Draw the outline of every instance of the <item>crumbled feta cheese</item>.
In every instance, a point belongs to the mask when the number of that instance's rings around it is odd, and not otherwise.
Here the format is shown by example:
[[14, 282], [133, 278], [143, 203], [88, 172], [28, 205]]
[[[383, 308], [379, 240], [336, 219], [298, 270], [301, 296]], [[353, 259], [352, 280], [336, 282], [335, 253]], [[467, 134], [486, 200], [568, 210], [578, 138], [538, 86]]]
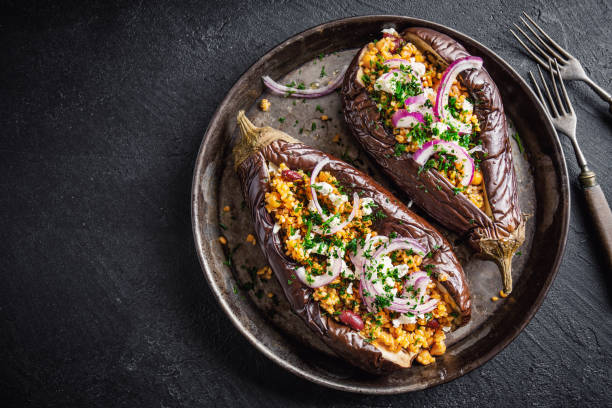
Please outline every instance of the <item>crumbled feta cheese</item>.
[[326, 196], [333, 192], [333, 187], [329, 184], [325, 182], [316, 182], [318, 183], [313, 183], [312, 185], [317, 193], [318, 194], [322, 194], [320, 195]]
[[[385, 275], [389, 270], [394, 268], [392, 261], [388, 256], [379, 256], [372, 264], [372, 268], [373, 272], [372, 277], [376, 291], [381, 292], [385, 292], [384, 285], [392, 286], [394, 283], [394, 279], [387, 277], [383, 283], [380, 278], [379, 280], [378, 277], [379, 271], [381, 275]], [[379, 266], [382, 265], [382, 267]]]
[[[372, 208], [371, 208], [374, 201], [372, 198], [366, 197], [367, 198], [362, 198], [360, 201], [361, 208], [363, 215], [370, 215], [372, 212]], [[367, 236], [366, 239], [370, 239]]]
[[307, 208], [310, 212], [317, 212], [317, 210], [313, 200], [309, 200], [309, 202]]
[[451, 327], [449, 326], [446, 326], [442, 327], [442, 330], [445, 332], [449, 332], [451, 329]]
[[318, 242], [320, 243], [315, 243], [313, 247], [308, 249], [306, 252], [307, 255], [310, 255], [312, 253], [327, 256], [329, 250], [329, 246], [326, 243], [322, 242]]
[[299, 240], [301, 237], [300, 231], [299, 230], [295, 230], [293, 234], [288, 237], [289, 240]]
[[330, 195], [329, 193], [329, 198], [332, 203], [335, 207], [340, 207], [340, 206], [348, 201], [348, 197], [345, 195], [339, 195], [332, 193]]
[[409, 266], [405, 264], [401, 264], [396, 267], [398, 272], [398, 277], [401, 278], [405, 276], [409, 271]]
[[403, 314], [398, 318], [392, 320], [392, 324], [394, 327], [398, 327], [402, 324], [413, 324], [417, 322], [417, 318], [415, 316], [411, 316], [404, 314]]
[[404, 72], [398, 71], [393, 71], [382, 75], [377, 79], [374, 86], [376, 90], [378, 90], [393, 94], [395, 93], [397, 83], [403, 83], [407, 81], [407, 76]]
[[353, 282], [350, 282], [346, 290], [346, 294], [347, 293], [350, 295], [354, 294], [353, 293]]
[[413, 62], [411, 61], [409, 65], [411, 68], [413, 73], [419, 78], [424, 75], [426, 71], [426, 67], [423, 63], [417, 62]]
[[462, 106], [462, 111], [465, 112], [472, 112], [473, 110], [473, 104], [466, 99], [464, 99]]
[[382, 33], [386, 34], [395, 35], [399, 35], [395, 29], [393, 28], [387, 28], [382, 30]]
[[276, 234], [280, 231], [281, 227], [278, 223], [275, 223], [273, 227], [273, 233]]
[[431, 125], [431, 129], [434, 134], [434, 138], [438, 138], [437, 136], [441, 135], [443, 133], [449, 129], [449, 127], [447, 124], [440, 122], [433, 122]]

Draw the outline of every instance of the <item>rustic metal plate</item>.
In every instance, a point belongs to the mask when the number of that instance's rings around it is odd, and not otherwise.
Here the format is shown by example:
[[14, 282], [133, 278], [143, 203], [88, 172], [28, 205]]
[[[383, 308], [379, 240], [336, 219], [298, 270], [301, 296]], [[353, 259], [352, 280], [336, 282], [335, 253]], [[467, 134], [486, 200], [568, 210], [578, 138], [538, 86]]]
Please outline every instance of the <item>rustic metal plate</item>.
[[[505, 347], [525, 327], [540, 305], [557, 271], [565, 245], [569, 220], [568, 178], [562, 151], [551, 124], [530, 89], [513, 69], [486, 47], [466, 36], [443, 26], [413, 18], [390, 16], [368, 16], [339, 20], [316, 27], [295, 36], [271, 50], [248, 70], [232, 88], [214, 115], [203, 140], [195, 168], [192, 191], [192, 219], [196, 247], [206, 278], [224, 310], [238, 329], [261, 351], [278, 364], [300, 376], [320, 384], [347, 391], [381, 394], [399, 393], [426, 388], [458, 377], [481, 365]], [[427, 26], [455, 38], [473, 54], [483, 57], [485, 66], [501, 91], [507, 115], [521, 136], [528, 154], [521, 154], [514, 140], [513, 152], [522, 210], [532, 216], [527, 225], [527, 239], [513, 263], [514, 291], [508, 299], [496, 302], [489, 300], [501, 288], [501, 279], [494, 263], [479, 259], [452, 234], [439, 227], [451, 242], [457, 242], [455, 250], [464, 267], [472, 293], [473, 310], [471, 323], [449, 335], [447, 353], [430, 366], [418, 366], [379, 377], [366, 374], [340, 360], [291, 312], [276, 279], [262, 280], [253, 273], [266, 263], [258, 248], [245, 241], [253, 226], [241, 196], [239, 185], [229, 153], [237, 135], [235, 117], [238, 110], [245, 109], [255, 124], [274, 126], [307, 143], [351, 162], [381, 182], [406, 203], [410, 199], [388, 184], [348, 132], [342, 119], [340, 97], [335, 93], [319, 99], [305, 101], [274, 96], [264, 91], [260, 77], [267, 74], [286, 83], [293, 80], [311, 83], [327, 80], [350, 61], [356, 49], [379, 34], [382, 28], [395, 27], [398, 31], [409, 26]], [[269, 112], [261, 112], [256, 105], [263, 96], [273, 102]], [[222, 246], [217, 239], [222, 234], [228, 239], [228, 245]], [[325, 122], [320, 119], [323, 113], [329, 117]]]

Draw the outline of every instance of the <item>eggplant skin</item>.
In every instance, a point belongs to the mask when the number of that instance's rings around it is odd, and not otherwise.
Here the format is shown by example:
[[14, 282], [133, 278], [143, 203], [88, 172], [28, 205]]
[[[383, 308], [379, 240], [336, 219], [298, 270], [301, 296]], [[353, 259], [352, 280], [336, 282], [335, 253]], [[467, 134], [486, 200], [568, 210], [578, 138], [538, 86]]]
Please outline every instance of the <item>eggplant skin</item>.
[[321, 159], [328, 158], [332, 161], [326, 166], [342, 184], [362, 193], [362, 197], [371, 197], [379, 206], [386, 216], [372, 227], [381, 234], [387, 235], [394, 230], [399, 236], [415, 239], [429, 251], [435, 252], [433, 258], [424, 258], [423, 265], [434, 264], [433, 274], [446, 274], [447, 280], [439, 283], [447, 294], [459, 314], [458, 325], [466, 324], [470, 320], [471, 308], [470, 294], [462, 267], [453, 253], [449, 244], [429, 223], [409, 210], [381, 186], [368, 176], [344, 162], [301, 143], [291, 143], [284, 140], [276, 140], [254, 152], [236, 166], [245, 198], [251, 210], [258, 242], [294, 311], [337, 354], [352, 364], [366, 371], [376, 374], [381, 374], [410, 366], [415, 355], [406, 352], [392, 353], [367, 342], [358, 332], [322, 314], [318, 304], [312, 297], [313, 290], [293, 277], [298, 264], [284, 253], [283, 244], [278, 234], [273, 234], [274, 218], [265, 208], [265, 193], [269, 190], [267, 182], [268, 175], [267, 162], [279, 164], [284, 162], [290, 168], [311, 172]]
[[[384, 170], [393, 181], [413, 199], [415, 203], [443, 225], [461, 234], [466, 234], [472, 247], [502, 263], [510, 258], [524, 239], [524, 221], [519, 205], [510, 144], [501, 96], [497, 87], [485, 69], [464, 71], [459, 76], [476, 102], [475, 111], [481, 126], [480, 138], [486, 155], [480, 164], [491, 213], [490, 217], [462, 194], [455, 194], [450, 183], [436, 171], [428, 171], [418, 174], [419, 165], [409, 156], [394, 157], [395, 138], [384, 127], [375, 103], [369, 96], [363, 85], [358, 80], [360, 51], [349, 65], [342, 87], [342, 98], [345, 120], [350, 130], [363, 147]], [[458, 59], [470, 55], [465, 48], [449, 36], [427, 28], [413, 27], [403, 31], [400, 35], [421, 49], [430, 51], [447, 65]], [[511, 289], [511, 282], [504, 281], [508, 294]], [[501, 269], [510, 267], [500, 264]]]

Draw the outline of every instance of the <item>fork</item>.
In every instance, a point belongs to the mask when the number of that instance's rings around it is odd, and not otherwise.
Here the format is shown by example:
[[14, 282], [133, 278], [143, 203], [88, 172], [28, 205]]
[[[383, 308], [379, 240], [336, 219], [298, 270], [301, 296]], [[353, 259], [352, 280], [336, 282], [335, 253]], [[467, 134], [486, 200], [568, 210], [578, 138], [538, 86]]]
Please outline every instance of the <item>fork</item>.
[[[578, 144], [576, 133], [577, 118], [571, 102], [569, 98], [562, 78], [560, 74], [561, 70], [556, 59], [554, 60], [555, 68], [553, 70], [552, 61], [548, 59], [548, 68], [555, 97], [553, 98], [539, 66], [538, 69], [541, 81], [546, 94], [546, 101], [534, 76], [530, 70], [529, 73], [540, 101], [556, 130], [565, 134], [571, 140], [581, 171], [579, 177], [587, 204], [607, 256], [608, 263], [612, 267], [612, 212], [600, 186], [596, 180], [595, 173], [588, 168], [587, 162]], [[556, 81], [560, 82], [563, 98], [559, 92]]]
[[511, 28], [510, 31], [514, 36], [525, 49], [542, 67], [547, 68], [546, 60], [553, 59], [558, 60], [561, 77], [566, 80], [580, 80], [586, 83], [605, 101], [609, 104], [609, 109], [612, 114], [612, 96], [588, 77], [583, 68], [581, 63], [558, 44], [527, 14], [523, 10], [523, 14], [540, 33], [540, 35], [521, 17], [519, 17], [522, 22], [538, 41], [540, 45], [530, 38], [528, 34], [516, 24], [513, 24], [516, 28], [527, 40], [544, 59], [537, 55], [531, 48], [527, 46], [515, 32]]

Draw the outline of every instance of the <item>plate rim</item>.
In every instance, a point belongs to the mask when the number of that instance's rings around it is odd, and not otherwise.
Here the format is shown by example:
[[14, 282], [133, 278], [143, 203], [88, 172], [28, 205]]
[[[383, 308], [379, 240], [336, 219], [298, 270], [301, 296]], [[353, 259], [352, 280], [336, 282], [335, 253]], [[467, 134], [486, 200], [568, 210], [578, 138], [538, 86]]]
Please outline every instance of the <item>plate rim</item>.
[[[191, 210], [192, 230], [199, 262], [206, 279], [217, 301], [234, 326], [255, 348], [281, 367], [298, 376], [317, 384], [337, 390], [363, 394], [389, 395], [417, 391], [446, 383], [462, 376], [485, 364], [512, 343], [537, 313], [557, 274], [565, 253], [571, 212], [571, 198], [567, 166], [564, 153], [553, 125], [533, 91], [515, 69], [487, 46], [467, 35], [448, 26], [427, 20], [408, 16], [374, 14], [335, 19], [312, 27], [297, 33], [269, 49], [243, 72], [229, 90], [215, 111], [207, 127], [199, 147], [193, 174], [191, 193]], [[341, 378], [331, 380], [301, 369], [283, 359], [257, 339], [241, 322], [233, 312], [229, 303], [225, 300], [210, 271], [211, 267], [202, 250], [203, 241], [201, 225], [198, 218], [198, 193], [201, 189], [201, 177], [204, 172], [207, 140], [213, 129], [223, 125], [223, 115], [225, 108], [242, 86], [248, 73], [253, 71], [268, 59], [268, 55], [278, 51], [302, 37], [306, 37], [314, 33], [349, 23], [384, 21], [389, 19], [389, 23], [408, 24], [414, 26], [421, 24], [448, 33], [459, 41], [471, 41], [489, 53], [496, 63], [506, 69], [523, 91], [527, 93], [531, 99], [537, 101], [536, 105], [545, 121], [545, 125], [555, 136], [552, 148], [562, 158], [559, 170], [562, 189], [559, 193], [567, 204], [561, 207], [562, 223], [557, 255], [553, 262], [552, 269], [543, 283], [543, 287], [527, 313], [513, 332], [488, 351], [470, 362], [463, 368], [433, 384], [412, 385], [404, 386], [367, 387], [343, 384]]]

